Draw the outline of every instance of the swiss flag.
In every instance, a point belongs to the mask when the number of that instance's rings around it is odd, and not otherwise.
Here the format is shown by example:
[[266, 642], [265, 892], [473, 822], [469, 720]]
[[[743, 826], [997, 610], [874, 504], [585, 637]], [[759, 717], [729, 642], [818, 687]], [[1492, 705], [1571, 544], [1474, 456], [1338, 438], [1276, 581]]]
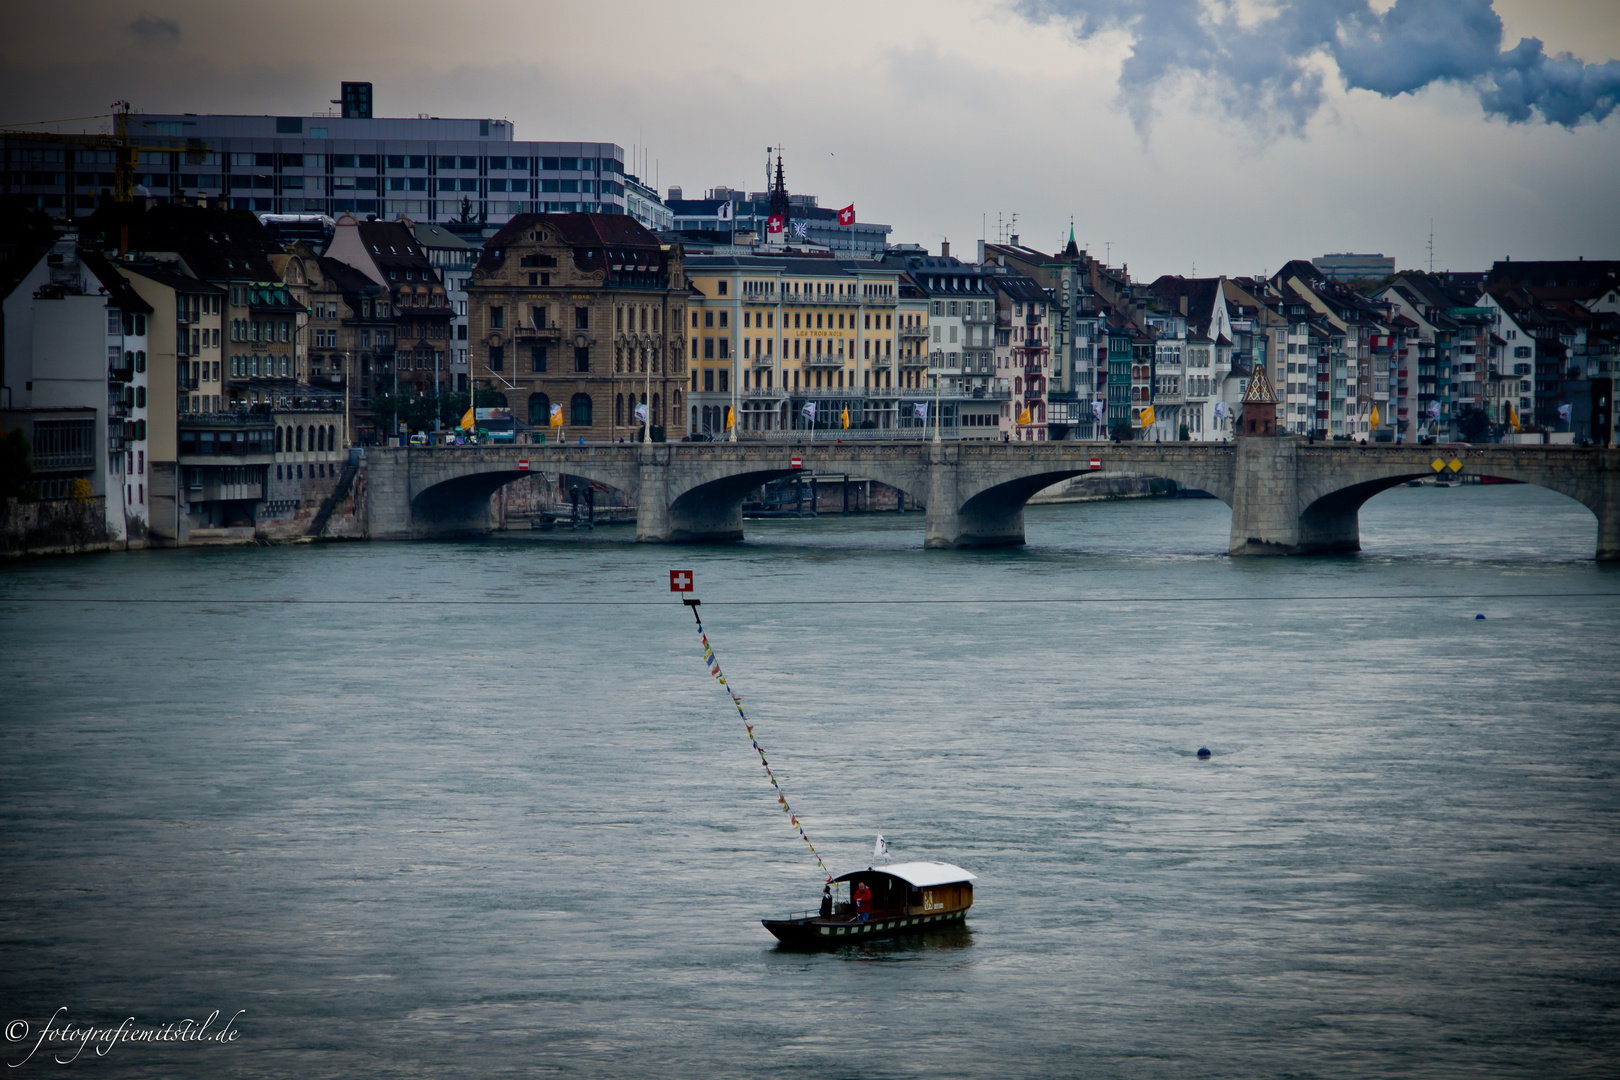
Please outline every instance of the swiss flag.
[[767, 234], [778, 234], [783, 232], [785, 227], [784, 215], [770, 215], [767, 220]]
[[855, 222], [855, 209], [853, 203], [838, 211], [838, 221], [840, 225], [853, 225]]
[[693, 588], [693, 572], [689, 570], [670, 570], [670, 592], [691, 592]]

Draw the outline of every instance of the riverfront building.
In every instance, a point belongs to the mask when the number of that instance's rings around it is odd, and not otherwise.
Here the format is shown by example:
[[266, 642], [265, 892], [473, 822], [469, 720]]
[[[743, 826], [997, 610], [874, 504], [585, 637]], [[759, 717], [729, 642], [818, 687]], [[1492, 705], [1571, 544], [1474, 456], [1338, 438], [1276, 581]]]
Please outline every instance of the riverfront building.
[[[469, 357], [473, 386], [503, 395], [520, 424], [548, 436], [617, 441], [638, 435], [637, 405], [647, 405], [652, 426], [673, 439], [684, 435], [685, 322], [690, 294], [681, 247], [664, 244], [631, 216], [582, 214], [519, 214], [486, 243], [468, 286]], [[553, 405], [560, 407], [561, 427], [550, 424]]]

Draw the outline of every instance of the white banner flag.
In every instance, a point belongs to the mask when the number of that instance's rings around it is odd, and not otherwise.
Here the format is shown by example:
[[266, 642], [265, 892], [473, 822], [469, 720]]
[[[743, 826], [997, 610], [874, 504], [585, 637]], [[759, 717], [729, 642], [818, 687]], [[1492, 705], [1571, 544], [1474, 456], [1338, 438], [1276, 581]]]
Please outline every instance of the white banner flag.
[[926, 422], [927, 418], [928, 407], [927, 403], [920, 402], [914, 404], [914, 414], [917, 419]]
[[816, 416], [816, 404], [813, 402], [807, 402], [802, 409], [804, 418], [813, 422]]
[[1214, 417], [1217, 423], [1221, 422], [1226, 417], [1226, 403], [1223, 401], [1216, 401], [1214, 408]]
[[1097, 420], [1104, 419], [1105, 409], [1105, 405], [1102, 400], [1098, 399], [1092, 401], [1092, 409]]
[[643, 403], [636, 406], [635, 413], [636, 420], [643, 423], [647, 422], [647, 405]]
[[718, 219], [723, 222], [729, 222], [733, 220], [733, 204], [728, 200], [721, 203], [718, 212]]
[[1568, 403], [1558, 406], [1557, 413], [1559, 420], [1566, 423], [1570, 421], [1572, 413], [1572, 405]]

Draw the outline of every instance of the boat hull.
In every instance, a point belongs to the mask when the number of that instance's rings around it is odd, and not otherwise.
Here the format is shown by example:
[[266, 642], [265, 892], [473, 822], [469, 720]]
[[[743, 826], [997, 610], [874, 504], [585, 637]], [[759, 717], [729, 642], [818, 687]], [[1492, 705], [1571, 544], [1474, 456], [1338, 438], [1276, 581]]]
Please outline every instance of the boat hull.
[[966, 921], [967, 909], [947, 913], [878, 917], [864, 923], [842, 919], [801, 918], [797, 919], [762, 920], [762, 924], [783, 944], [801, 947], [834, 948], [857, 943], [932, 932], [959, 927]]

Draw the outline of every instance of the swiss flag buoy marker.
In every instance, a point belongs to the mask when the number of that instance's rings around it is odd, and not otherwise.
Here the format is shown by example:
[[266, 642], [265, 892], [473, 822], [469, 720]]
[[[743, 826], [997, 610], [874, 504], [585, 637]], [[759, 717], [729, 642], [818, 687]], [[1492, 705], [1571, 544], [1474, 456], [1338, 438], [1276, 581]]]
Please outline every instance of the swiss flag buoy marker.
[[689, 570], [670, 570], [670, 592], [691, 592], [693, 588], [693, 572]]

